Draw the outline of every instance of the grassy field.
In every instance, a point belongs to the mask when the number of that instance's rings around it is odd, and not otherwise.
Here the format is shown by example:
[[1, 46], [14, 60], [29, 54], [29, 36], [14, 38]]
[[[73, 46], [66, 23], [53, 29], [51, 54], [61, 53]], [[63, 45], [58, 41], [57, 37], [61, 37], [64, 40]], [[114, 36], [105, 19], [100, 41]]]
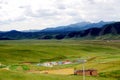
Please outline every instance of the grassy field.
[[[32, 74], [25, 73], [21, 73], [17, 72], [18, 73], [14, 72], [6, 71], [2, 70], [2, 72], [0, 69], [0, 77], [1, 75], [0, 80], [82, 80], [82, 76], [66, 75], [68, 76], [64, 75], [58, 75], [44, 74], [34, 74], [30, 73]], [[86, 77], [86, 80], [117, 80], [113, 78], [107, 78], [101, 77], [97, 78], [99, 77]]]
[[[50, 41], [44, 40], [22, 40], [16, 41], [18, 40], [14, 40], [12, 41], [0, 41], [0, 63], [1, 63], [10, 67], [10, 70], [2, 70], [4, 69], [0, 68], [0, 80], [57, 80], [55, 79], [62, 80], [82, 80], [82, 76], [66, 75], [45, 74], [39, 74], [27, 73], [26, 69], [27, 70], [52, 70], [56, 69], [73, 68], [82, 69], [82, 64], [65, 65], [52, 67], [53, 68], [41, 67], [33, 65], [22, 65], [19, 63], [24, 62], [37, 62], [54, 61], [65, 60], [82, 59], [86, 59], [87, 61], [85, 64], [85, 68], [88, 69], [97, 69], [99, 74], [99, 76], [95, 77], [90, 77], [88, 76], [86, 80], [120, 80], [120, 41], [90, 41], [70, 40], [48, 40]], [[16, 70], [16, 65], [21, 65], [24, 70]]]

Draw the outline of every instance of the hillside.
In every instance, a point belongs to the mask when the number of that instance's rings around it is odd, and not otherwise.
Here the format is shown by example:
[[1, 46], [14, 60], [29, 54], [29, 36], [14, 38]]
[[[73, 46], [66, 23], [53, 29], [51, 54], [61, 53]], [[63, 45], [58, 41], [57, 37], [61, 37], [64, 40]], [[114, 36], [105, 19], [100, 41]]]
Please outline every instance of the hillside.
[[[92, 28], [82, 31], [69, 33], [68, 35], [71, 37], [75, 37], [73, 36], [82, 38], [86, 38], [90, 39], [88, 38], [99, 39], [105, 39], [105, 38], [108, 39], [120, 39], [119, 34], [120, 36], [120, 22], [116, 22], [116, 23], [109, 24], [102, 26], [104, 27], [98, 28]], [[105, 35], [107, 35], [111, 35], [108, 37]], [[104, 38], [102, 38], [103, 37], [104, 35]], [[100, 38], [97, 38], [98, 37]]]

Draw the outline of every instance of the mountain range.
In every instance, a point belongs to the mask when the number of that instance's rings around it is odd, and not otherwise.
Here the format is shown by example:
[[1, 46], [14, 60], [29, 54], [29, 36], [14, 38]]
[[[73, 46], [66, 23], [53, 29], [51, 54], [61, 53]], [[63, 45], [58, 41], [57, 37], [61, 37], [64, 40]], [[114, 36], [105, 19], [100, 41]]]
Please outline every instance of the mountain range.
[[17, 31], [15, 30], [4, 32], [1, 31], [0, 34], [0, 40], [14, 40], [29, 39], [60, 39], [58, 40], [63, 39], [120, 39], [120, 22], [107, 22], [101, 21], [97, 23], [83, 22], [77, 23], [65, 26], [61, 26], [53, 28], [47, 28], [42, 30], [26, 31]]
[[44, 32], [66, 32], [77, 31], [84, 30], [95, 27], [99, 27], [97, 28], [101, 27], [106, 24], [113, 23], [111, 22], [107, 22], [101, 21], [97, 23], [83, 22], [78, 23], [67, 25], [69, 26], [61, 26], [54, 28], [47, 28], [40, 31]]

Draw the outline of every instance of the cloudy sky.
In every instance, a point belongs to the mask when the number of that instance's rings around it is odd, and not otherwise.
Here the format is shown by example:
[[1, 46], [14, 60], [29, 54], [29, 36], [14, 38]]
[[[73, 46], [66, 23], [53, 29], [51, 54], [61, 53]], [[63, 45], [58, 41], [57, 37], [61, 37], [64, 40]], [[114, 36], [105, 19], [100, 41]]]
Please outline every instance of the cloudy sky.
[[84, 21], [97, 22], [102, 20], [107, 21], [120, 21], [120, 0], [0, 0], [0, 31], [15, 30], [24, 30], [41, 29], [49, 27], [54, 27], [62, 25], [66, 25], [70, 24]]

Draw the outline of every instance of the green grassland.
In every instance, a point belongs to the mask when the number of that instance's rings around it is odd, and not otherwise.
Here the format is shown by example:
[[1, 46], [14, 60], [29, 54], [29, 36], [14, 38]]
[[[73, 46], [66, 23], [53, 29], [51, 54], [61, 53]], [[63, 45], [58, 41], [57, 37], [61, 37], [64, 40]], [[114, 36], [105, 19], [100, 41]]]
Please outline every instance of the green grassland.
[[[24, 73], [16, 72], [18, 73], [14, 72], [7, 71], [1, 70], [3, 71], [0, 70], [1, 73], [0, 74], [1, 78], [0, 76], [0, 80], [82, 80], [82, 76], [66, 75], [68, 76], [64, 75], [57, 75], [43, 74], [32, 74]], [[88, 77], [90, 76], [86, 77], [86, 80], [117, 80], [113, 78], [109, 78], [99, 77], [100, 78], [94, 77]]]
[[[82, 59], [86, 59], [87, 61], [85, 64], [85, 68], [88, 69], [97, 69], [100, 76], [94, 77], [87, 76], [87, 80], [119, 80], [120, 78], [120, 41], [90, 41], [72, 40], [14, 40], [12, 41], [0, 41], [0, 63], [10, 66], [10, 69], [12, 70], [4, 70], [0, 69], [0, 80], [58, 80], [82, 80], [82, 76], [68, 75], [58, 75], [42, 74], [38, 74], [26, 73], [26, 70], [46, 70], [51, 69], [70, 68], [75, 68], [80, 69], [82, 68], [82, 64], [63, 65], [59, 66], [55, 66], [51, 68], [44, 67], [40, 67], [35, 65], [21, 65], [21, 62], [32, 62], [36, 63], [39, 62], [54, 61], [67, 60]], [[22, 66], [23, 70], [16, 70], [16, 65], [18, 65]]]

